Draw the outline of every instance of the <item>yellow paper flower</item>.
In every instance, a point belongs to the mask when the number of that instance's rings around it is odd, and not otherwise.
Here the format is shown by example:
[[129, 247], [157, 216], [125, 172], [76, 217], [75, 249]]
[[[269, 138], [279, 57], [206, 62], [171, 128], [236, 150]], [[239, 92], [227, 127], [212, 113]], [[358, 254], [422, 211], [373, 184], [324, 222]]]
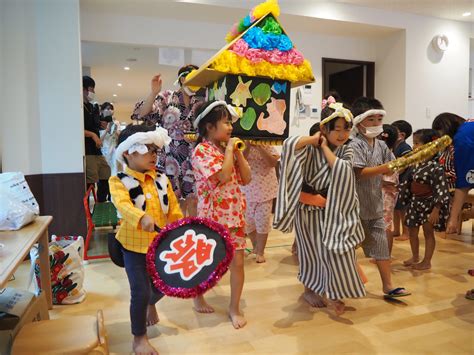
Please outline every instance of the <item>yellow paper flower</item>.
[[277, 0], [267, 0], [267, 1], [263, 3], [256, 6], [253, 10], [252, 14], [255, 19], [259, 19], [268, 13], [272, 13], [274, 17], [279, 17], [280, 13], [280, 9]]
[[250, 76], [258, 76], [269, 77], [274, 79], [287, 80], [291, 82], [304, 81], [313, 81], [314, 79], [312, 72], [311, 65], [308, 60], [304, 60], [303, 65], [274, 64], [264, 61], [257, 63], [253, 63], [244, 57], [240, 57], [231, 51], [226, 50], [218, 57], [214, 61], [211, 66], [214, 69], [221, 72], [233, 74], [242, 74]]

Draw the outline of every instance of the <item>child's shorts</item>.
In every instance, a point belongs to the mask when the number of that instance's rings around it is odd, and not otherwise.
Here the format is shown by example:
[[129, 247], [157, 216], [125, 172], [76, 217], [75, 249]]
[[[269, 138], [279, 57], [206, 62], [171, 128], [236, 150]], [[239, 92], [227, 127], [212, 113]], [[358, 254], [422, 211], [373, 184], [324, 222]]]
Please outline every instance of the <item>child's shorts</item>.
[[247, 235], [256, 231], [259, 234], [267, 234], [270, 232], [272, 223], [271, 218], [273, 200], [270, 200], [262, 202], [248, 202], [247, 206], [246, 215], [246, 229]]
[[246, 248], [245, 227], [243, 226], [241, 227], [228, 227], [229, 231], [232, 238], [232, 242], [235, 249], [236, 250], [242, 250]]
[[390, 258], [388, 243], [386, 235], [386, 228], [385, 222], [383, 218], [371, 220], [361, 220], [365, 235], [365, 239], [362, 243], [362, 247], [364, 251], [365, 256], [373, 258], [376, 260], [389, 260]]

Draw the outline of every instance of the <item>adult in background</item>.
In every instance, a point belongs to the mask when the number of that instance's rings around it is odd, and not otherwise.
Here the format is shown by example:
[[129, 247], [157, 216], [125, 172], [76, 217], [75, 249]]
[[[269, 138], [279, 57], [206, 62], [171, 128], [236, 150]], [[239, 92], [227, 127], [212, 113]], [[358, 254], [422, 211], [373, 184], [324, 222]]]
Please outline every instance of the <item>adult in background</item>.
[[181, 208], [185, 216], [195, 216], [197, 203], [194, 177], [191, 164], [192, 144], [185, 139], [185, 133], [193, 130], [193, 124], [195, 117], [196, 104], [205, 100], [203, 96], [199, 96], [184, 84], [187, 75], [192, 71], [199, 68], [194, 65], [187, 65], [179, 69], [177, 83], [179, 89], [174, 91], [170, 90], [162, 91], [162, 81], [160, 73], [153, 77], [151, 83], [151, 92], [146, 99], [136, 104], [132, 119], [143, 120], [145, 124], [152, 125], [156, 124], [166, 129], [172, 140], [164, 153], [159, 156], [158, 168], [164, 171], [170, 180], [176, 195], [180, 202]]
[[86, 178], [87, 188], [97, 185], [97, 196], [98, 202], [105, 202], [109, 194], [109, 189], [108, 180], [111, 175], [111, 171], [101, 151], [102, 143], [99, 132], [101, 127], [100, 118], [99, 106], [92, 103], [95, 102], [95, 82], [90, 76], [83, 76], [83, 101], [84, 123], [85, 148], [86, 162]]

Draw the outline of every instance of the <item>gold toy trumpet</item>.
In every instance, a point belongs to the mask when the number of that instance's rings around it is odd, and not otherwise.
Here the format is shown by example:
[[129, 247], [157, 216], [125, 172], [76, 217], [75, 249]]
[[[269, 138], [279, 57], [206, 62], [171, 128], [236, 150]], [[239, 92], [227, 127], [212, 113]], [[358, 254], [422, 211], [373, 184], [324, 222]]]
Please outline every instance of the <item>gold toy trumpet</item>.
[[240, 151], [244, 151], [246, 149], [246, 145], [243, 141], [239, 139], [239, 140], [236, 141], [234, 145], [234, 149], [236, 149]]

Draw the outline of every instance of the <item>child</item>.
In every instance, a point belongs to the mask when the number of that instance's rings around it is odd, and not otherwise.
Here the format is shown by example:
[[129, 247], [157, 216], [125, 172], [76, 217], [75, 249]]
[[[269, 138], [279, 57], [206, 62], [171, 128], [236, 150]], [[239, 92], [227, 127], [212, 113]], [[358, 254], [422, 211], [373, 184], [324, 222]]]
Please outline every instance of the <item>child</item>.
[[[412, 134], [412, 127], [409, 122], [403, 120], [399, 120], [392, 123], [392, 126], [398, 130], [398, 138], [392, 151], [397, 159], [411, 152], [412, 150], [411, 146], [406, 141]], [[409, 239], [408, 234], [408, 228], [404, 223], [406, 206], [404, 206], [399, 196], [395, 205], [394, 218], [394, 228], [393, 237], [400, 237], [396, 239], [402, 241]], [[411, 169], [409, 168], [399, 174], [399, 182], [402, 183], [409, 177]], [[400, 236], [400, 223], [402, 226], [402, 233]]]
[[362, 97], [353, 102], [354, 122], [355, 130], [357, 134], [349, 145], [354, 149], [354, 168], [357, 179], [357, 191], [360, 201], [360, 217], [365, 233], [365, 239], [362, 245], [365, 255], [374, 259], [378, 268], [382, 281], [383, 290], [385, 298], [390, 298], [408, 296], [410, 293], [402, 287], [393, 288], [391, 276], [390, 254], [386, 235], [383, 208], [382, 183], [382, 175], [388, 175], [392, 174], [387, 164], [395, 158], [386, 144], [375, 138], [383, 132], [382, 123], [383, 119], [386, 114], [381, 103], [373, 98]]
[[[138, 354], [159, 354], [148, 341], [146, 326], [158, 323], [159, 319], [154, 305], [164, 296], [152, 286], [146, 268], [146, 254], [149, 246], [156, 235], [155, 227], [162, 227], [183, 217], [176, 197], [166, 176], [155, 171], [158, 149], [169, 143], [170, 139], [164, 129], [160, 128], [156, 129], [140, 125], [129, 125], [120, 133], [116, 152], [118, 161], [127, 165], [124, 172], [110, 178], [109, 183], [113, 202], [123, 218], [116, 239], [121, 243], [125, 268], [130, 285], [131, 296], [130, 307], [131, 329], [134, 336], [133, 345], [133, 351]], [[167, 189], [159, 189], [160, 185]]]
[[[397, 187], [398, 183], [398, 174], [394, 174], [392, 175], [383, 175], [382, 180], [382, 187], [384, 206], [384, 218], [390, 256], [392, 252], [393, 242], [393, 231], [392, 233], [394, 210], [398, 195], [398, 191]], [[398, 132], [396, 128], [388, 124], [383, 124], [383, 131], [377, 139], [383, 140], [392, 152], [398, 136]]]
[[198, 194], [198, 216], [209, 218], [226, 226], [229, 230], [235, 246], [235, 254], [230, 266], [231, 299], [229, 310], [229, 316], [235, 329], [244, 328], [246, 321], [240, 310], [240, 301], [244, 280], [245, 223], [244, 218], [246, 206], [246, 202], [239, 185], [247, 185], [251, 179], [251, 172], [248, 163], [240, 150], [234, 148], [238, 138], [231, 138], [232, 128], [232, 116], [237, 117], [235, 110], [223, 101], [213, 101], [203, 104], [198, 110], [194, 126], [197, 130], [199, 136], [197, 145], [192, 154], [192, 162]]
[[[412, 177], [406, 182], [406, 186], [403, 190], [402, 198], [407, 206], [406, 220], [405, 222], [409, 229], [410, 243], [413, 256], [404, 262], [404, 266], [412, 266], [413, 269], [420, 270], [426, 270], [431, 268], [431, 261], [435, 248], [435, 241], [434, 230], [440, 231], [444, 231], [446, 227], [446, 223], [449, 213], [449, 207], [450, 199], [447, 182], [443, 169], [437, 160], [437, 156], [430, 160], [420, 164], [415, 167]], [[422, 129], [415, 132], [413, 136], [415, 148], [439, 138], [437, 132], [431, 129]], [[425, 256], [421, 263], [419, 263], [419, 242], [418, 235], [420, 226], [422, 226], [425, 238]]]
[[[432, 128], [438, 132], [439, 136], [449, 135], [453, 140], [459, 128], [459, 127], [465, 123], [464, 118], [452, 113], [440, 113], [433, 121]], [[450, 191], [452, 197], [454, 196], [454, 192], [456, 185], [456, 171], [454, 163], [455, 159], [454, 156], [455, 152], [453, 143], [448, 148], [443, 151], [439, 157], [439, 162], [444, 169], [449, 191]]]
[[265, 263], [264, 251], [269, 233], [271, 229], [271, 217], [273, 201], [277, 194], [278, 183], [275, 168], [279, 159], [279, 155], [275, 148], [271, 146], [253, 146], [251, 145], [243, 152], [248, 162], [251, 169], [252, 177], [251, 182], [242, 188], [246, 198], [247, 203], [246, 222], [246, 232], [252, 242], [253, 248], [253, 253], [256, 254], [256, 263]]
[[320, 131], [311, 136], [303, 137], [296, 136], [288, 138], [284, 143], [282, 152], [280, 182], [274, 220], [274, 227], [284, 232], [291, 232], [295, 225], [299, 264], [298, 278], [305, 286], [304, 299], [313, 307], [330, 306], [338, 316], [346, 309], [342, 299], [365, 296], [365, 289], [357, 271], [355, 248], [364, 238], [362, 227], [359, 220], [359, 204], [355, 188], [355, 181], [352, 166], [352, 149], [345, 145], [349, 137], [352, 126], [352, 113], [341, 103], [331, 103], [321, 111]]

